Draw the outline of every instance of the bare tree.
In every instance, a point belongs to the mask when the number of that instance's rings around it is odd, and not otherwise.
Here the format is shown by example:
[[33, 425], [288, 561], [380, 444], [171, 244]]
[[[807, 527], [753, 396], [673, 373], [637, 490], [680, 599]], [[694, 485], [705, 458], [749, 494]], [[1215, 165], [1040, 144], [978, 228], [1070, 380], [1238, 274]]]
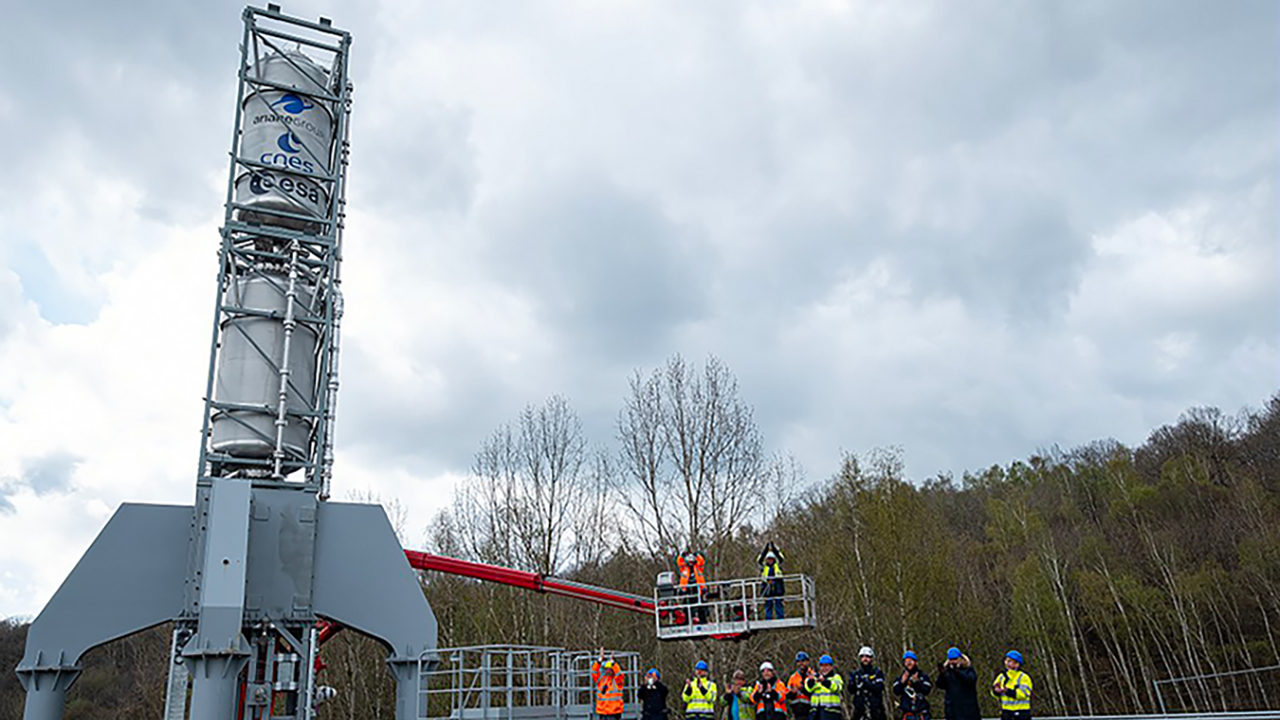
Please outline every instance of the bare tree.
[[609, 452], [598, 449], [591, 454], [585, 476], [581, 496], [574, 500], [575, 507], [572, 516], [572, 557], [575, 567], [597, 566], [606, 560], [608, 555], [616, 545], [618, 526], [612, 519], [616, 509], [612, 491], [615, 468]]
[[481, 561], [520, 567], [548, 575], [562, 571], [568, 563], [598, 558], [606, 546], [600, 529], [608, 512], [608, 494], [601, 489], [611, 468], [589, 454], [580, 420], [565, 398], [555, 395], [539, 406], [529, 406], [521, 413], [515, 426], [507, 423], [496, 430], [477, 452], [472, 475], [456, 492], [449, 527], [460, 548]]
[[763, 520], [775, 503], [765, 497], [769, 479], [761, 439], [751, 408], [739, 396], [737, 381], [725, 364], [711, 356], [699, 372], [677, 355], [647, 378], [636, 372], [630, 384], [631, 391], [618, 420], [623, 499], [651, 551], [664, 554], [685, 546], [713, 549], [754, 518]]

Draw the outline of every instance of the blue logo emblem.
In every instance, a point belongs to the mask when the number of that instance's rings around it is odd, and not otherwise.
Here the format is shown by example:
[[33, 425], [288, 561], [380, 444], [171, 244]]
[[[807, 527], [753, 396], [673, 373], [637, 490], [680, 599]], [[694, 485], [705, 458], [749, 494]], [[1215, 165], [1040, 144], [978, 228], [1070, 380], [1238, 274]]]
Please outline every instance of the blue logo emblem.
[[301, 151], [301, 139], [291, 131], [286, 131], [278, 137], [277, 144], [280, 149], [287, 153], [296, 154]]
[[315, 107], [314, 103], [310, 103], [298, 95], [291, 93], [286, 93], [278, 100], [270, 104], [271, 109], [278, 108], [289, 114], [296, 115], [304, 111]]
[[262, 195], [268, 193], [269, 191], [263, 184], [264, 177], [254, 172], [251, 176], [249, 186], [251, 192], [256, 195]]

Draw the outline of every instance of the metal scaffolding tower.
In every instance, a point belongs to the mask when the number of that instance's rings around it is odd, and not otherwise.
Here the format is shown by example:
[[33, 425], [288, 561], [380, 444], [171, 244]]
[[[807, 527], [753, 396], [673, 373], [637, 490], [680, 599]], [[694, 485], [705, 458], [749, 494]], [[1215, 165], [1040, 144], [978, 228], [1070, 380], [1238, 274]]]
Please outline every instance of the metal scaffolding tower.
[[328, 502], [342, 302], [339, 287], [351, 88], [347, 70], [351, 36], [323, 18], [313, 22], [284, 15], [278, 6], [246, 9], [212, 332], [194, 507], [123, 504], [31, 627], [19, 674], [28, 693], [24, 720], [60, 720], [66, 691], [80, 672], [79, 658], [91, 647], [172, 620], [174, 626], [165, 717], [173, 720], [312, 719], [319, 620], [332, 621], [380, 640], [390, 650], [389, 665], [397, 680], [397, 719], [415, 717], [420, 658], [435, 649], [436, 622], [383, 510], [377, 506]]

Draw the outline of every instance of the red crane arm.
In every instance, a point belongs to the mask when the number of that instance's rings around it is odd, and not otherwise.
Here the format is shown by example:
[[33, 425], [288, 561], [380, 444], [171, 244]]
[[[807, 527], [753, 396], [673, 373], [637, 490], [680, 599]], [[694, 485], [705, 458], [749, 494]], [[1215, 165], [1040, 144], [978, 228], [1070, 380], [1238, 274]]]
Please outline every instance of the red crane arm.
[[417, 569], [434, 571], [517, 587], [528, 590], [578, 599], [652, 615], [655, 610], [653, 599], [647, 597], [530, 572], [473, 562], [405, 549], [405, 554], [410, 565]]

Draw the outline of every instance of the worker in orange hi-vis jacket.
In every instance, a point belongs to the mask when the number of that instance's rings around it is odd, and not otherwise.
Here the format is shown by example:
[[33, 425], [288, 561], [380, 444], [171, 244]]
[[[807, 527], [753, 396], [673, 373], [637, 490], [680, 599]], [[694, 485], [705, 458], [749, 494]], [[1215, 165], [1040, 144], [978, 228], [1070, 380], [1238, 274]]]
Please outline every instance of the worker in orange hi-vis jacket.
[[706, 583], [704, 571], [706, 563], [705, 558], [701, 552], [690, 549], [677, 557], [677, 564], [680, 574], [679, 586], [682, 590], [687, 588], [692, 580], [699, 588], [704, 587]]
[[596, 690], [595, 708], [596, 716], [602, 720], [619, 720], [623, 711], [623, 696], [624, 676], [618, 663], [611, 657], [606, 661], [604, 649], [600, 648], [598, 660], [592, 665], [592, 680]]
[[679, 586], [680, 593], [685, 597], [684, 602], [692, 604], [691, 613], [698, 623], [706, 622], [706, 608], [700, 604], [706, 587], [706, 578], [705, 574], [706, 560], [702, 553], [688, 548], [683, 554], [677, 556], [676, 561], [680, 573]]
[[805, 688], [805, 680], [817, 676], [810, 664], [810, 658], [806, 651], [800, 651], [795, 655], [796, 669], [787, 681], [788, 691], [787, 704], [791, 711], [792, 720], [808, 720], [811, 714], [811, 699]]

